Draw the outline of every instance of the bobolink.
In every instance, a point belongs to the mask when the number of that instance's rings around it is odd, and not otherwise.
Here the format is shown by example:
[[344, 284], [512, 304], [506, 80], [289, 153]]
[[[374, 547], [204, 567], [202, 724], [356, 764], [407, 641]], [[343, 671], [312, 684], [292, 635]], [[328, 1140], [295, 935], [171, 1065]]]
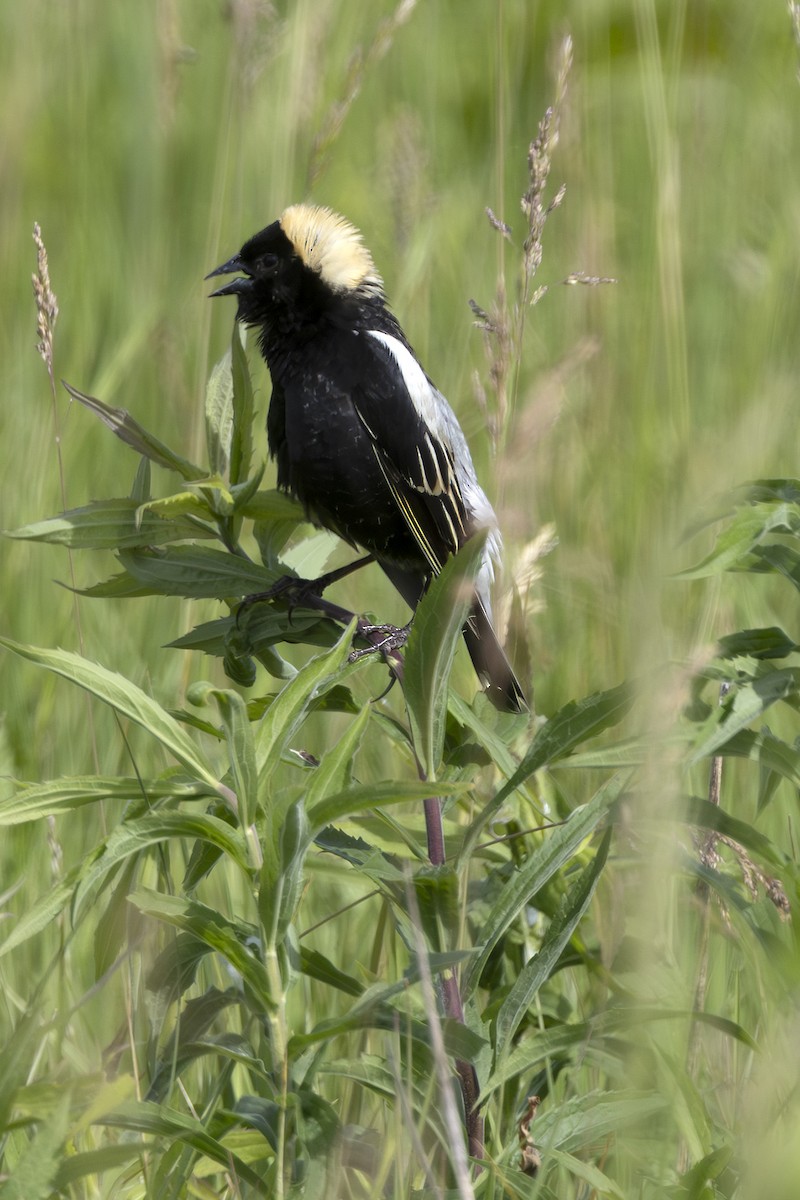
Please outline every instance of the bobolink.
[[327, 208], [302, 204], [289, 207], [279, 219], [252, 237], [210, 276], [241, 273], [212, 294], [238, 296], [238, 320], [258, 330], [258, 342], [273, 382], [267, 422], [270, 454], [277, 460], [278, 485], [298, 497], [310, 519], [372, 555], [409, 605], [415, 608], [433, 576], [474, 532], [489, 530], [470, 618], [464, 629], [465, 641], [479, 678], [496, 707], [510, 711], [525, 711], [525, 696], [492, 628], [489, 590], [502, 546], [496, 516], [477, 478], [466, 440], [450, 405], [427, 376], [386, 301], [382, 281], [357, 229]]

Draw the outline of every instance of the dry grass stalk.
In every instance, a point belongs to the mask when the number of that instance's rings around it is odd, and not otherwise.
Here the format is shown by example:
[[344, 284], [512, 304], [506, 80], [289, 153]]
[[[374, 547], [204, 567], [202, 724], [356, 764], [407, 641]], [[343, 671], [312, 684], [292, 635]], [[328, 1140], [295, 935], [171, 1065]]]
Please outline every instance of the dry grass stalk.
[[379, 23], [373, 39], [367, 48], [357, 46], [351, 55], [346, 70], [343, 89], [339, 98], [330, 106], [314, 139], [309, 160], [308, 179], [309, 188], [313, 187], [326, 168], [329, 150], [341, 131], [345, 120], [362, 87], [368, 70], [383, 59], [390, 49], [397, 31], [410, 19], [418, 0], [400, 0], [394, 13]]
[[50, 284], [48, 257], [38, 222], [34, 224], [33, 237], [37, 250], [37, 271], [31, 276], [37, 312], [37, 332], [38, 340], [36, 348], [46, 365], [54, 388], [53, 361], [53, 338], [55, 326], [59, 311], [57, 299]]

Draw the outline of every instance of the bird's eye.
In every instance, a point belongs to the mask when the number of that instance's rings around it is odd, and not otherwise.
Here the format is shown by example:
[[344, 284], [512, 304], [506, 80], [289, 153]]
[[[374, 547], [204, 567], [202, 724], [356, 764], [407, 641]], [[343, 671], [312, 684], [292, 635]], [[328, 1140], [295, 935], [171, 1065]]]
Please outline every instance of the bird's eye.
[[258, 267], [261, 272], [270, 273], [274, 271], [278, 264], [278, 255], [267, 253], [260, 256], [258, 260]]

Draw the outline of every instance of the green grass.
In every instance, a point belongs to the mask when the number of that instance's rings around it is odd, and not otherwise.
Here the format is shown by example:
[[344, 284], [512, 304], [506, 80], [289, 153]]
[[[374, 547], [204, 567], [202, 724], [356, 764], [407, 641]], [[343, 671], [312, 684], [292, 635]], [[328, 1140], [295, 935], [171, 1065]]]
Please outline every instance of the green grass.
[[[137, 459], [61, 390], [57, 399], [66, 502], [62, 501], [52, 398], [35, 342], [33, 221], [41, 223], [60, 312], [55, 332], [55, 377], [123, 409], [187, 458], [204, 461], [204, 383], [230, 341], [231, 306], [207, 300], [203, 275], [291, 202], [310, 197], [344, 213], [362, 228], [411, 343], [459, 414], [505, 531], [509, 575], [543, 524], [555, 525], [559, 546], [542, 560], [525, 619], [540, 715], [636, 675], [649, 679], [628, 727], [659, 735], [640, 776], [636, 812], [622, 816], [592, 903], [559, 969], [536, 996], [529, 1030], [588, 1020], [620, 1001], [684, 1013], [692, 1007], [704, 918], [691, 871], [698, 855], [685, 831], [660, 819], [683, 792], [706, 793], [708, 760], [683, 773], [680, 752], [663, 748], [716, 637], [739, 629], [777, 624], [798, 636], [794, 591], [773, 578], [729, 573], [686, 582], [671, 577], [711, 549], [711, 533], [683, 540], [700, 513], [724, 511], [716, 497], [746, 479], [796, 476], [800, 305], [800, 92], [797, 48], [785, 4], [650, 1], [419, 3], [382, 44], [379, 26], [396, 8], [310, 0], [287, 3], [45, 4], [0, 7], [1, 272], [6, 300], [1, 330], [3, 527], [10, 530], [74, 506], [132, 491]], [[525, 1085], [547, 1091], [535, 1124], [598, 1116], [599, 1133], [574, 1154], [615, 1181], [623, 1196], [790, 1196], [799, 1161], [796, 1106], [797, 966], [792, 927], [739, 887], [727, 911], [711, 906], [706, 1011], [738, 1023], [759, 1046], [704, 1027], [697, 1064], [687, 1069], [688, 1021], [641, 1020], [609, 1048], [588, 1038], [585, 1056], [562, 1071], [555, 1051], [538, 1079], [515, 1080], [498, 1091], [489, 1118], [489, 1148], [512, 1159]], [[67, 1134], [80, 1151], [106, 1143], [108, 1131], [75, 1129], [87, 1092], [110, 1111], [103, 1089], [130, 1077], [132, 1036], [145, 1075], [155, 1056], [143, 981], [161, 946], [159, 927], [132, 914], [121, 886], [118, 906], [98, 897], [95, 917], [110, 911], [99, 952], [90, 915], [73, 927], [66, 909], [0, 961], [6, 1105], [25, 1082], [39, 1087], [14, 1102], [6, 1169], [18, 1169], [35, 1119], [43, 1176], [25, 1194], [48, 1196], [46, 1134], [55, 1161]], [[5, 636], [22, 643], [80, 651], [177, 710], [197, 679], [228, 686], [217, 660], [162, 647], [224, 606], [164, 597], [73, 601], [65, 549], [6, 540], [2, 558]], [[173, 762], [143, 731], [29, 662], [3, 656], [2, 773], [29, 782], [76, 775], [155, 777]], [[538, 284], [550, 289], [528, 313], [510, 407], [494, 446], [474, 390], [476, 371], [496, 413], [483, 341], [467, 302], [492, 307], [501, 277], [511, 301], [517, 296], [528, 146], [555, 91], [557, 47], [566, 27], [575, 45], [548, 195], [566, 182], [566, 199], [547, 221]], [[55, 819], [7, 828], [0, 855], [8, 932], [122, 819], [123, 803], [109, 799]], [[399, 979], [409, 960], [382, 898], [375, 897], [303, 939], [366, 984]], [[761, 865], [797, 896], [795, 793], [786, 782], [758, 813], [758, 767], [726, 760], [722, 808], [761, 831], [790, 861]], [[382, 1128], [380, 1180], [398, 1198], [422, 1177], [389, 1171], [409, 1132], [397, 1108], [366, 1100], [352, 1080], [327, 1078], [320, 1087], [342, 1122]], [[311, 928], [371, 889], [330, 855], [310, 854], [297, 928]], [[523, 857], [499, 847], [458, 877], [464, 946]], [[304, 975], [288, 995], [288, 1025], [297, 1030], [350, 1010], [350, 998]], [[666, 1105], [650, 1125], [601, 1127], [594, 1093], [611, 1082]], [[535, 792], [559, 814], [589, 800], [601, 780], [587, 769], [542, 771]], [[359, 779], [415, 778], [408, 751], [373, 735], [361, 744]], [[253, 894], [236, 870], [214, 872], [201, 898], [214, 909], [254, 921]], [[136, 1171], [113, 1191], [116, 1169], [71, 1185], [70, 1196], [160, 1194], [162, 1161], [152, 1155], [144, 1185]], [[614, 1195], [609, 1186], [551, 1155], [541, 1196]], [[377, 572], [340, 587], [341, 602], [399, 620], [403, 611]], [[148, 861], [132, 886], [180, 891], [185, 849], [176, 841]], [[735, 1154], [712, 1191], [677, 1191], [676, 1174], [726, 1146]], [[302, 727], [302, 748], [321, 757], [345, 736], [351, 717], [313, 713]], [[521, 968], [548, 926], [519, 912], [503, 953]], [[405, 1052], [401, 1035], [364, 1032], [330, 1056]], [[400, 832], [366, 814], [357, 831], [380, 848], [406, 855]], [[73, 557], [78, 587], [111, 575], [111, 555], [92, 551]], [[597, 852], [591, 842], [537, 904], [546, 914]], [[265, 455], [266, 373], [254, 359], [257, 454]], [[425, 844], [418, 805], [388, 810], [406, 834]], [[189, 1096], [207, 1096], [217, 1067], [201, 1060], [188, 1075]], [[770, 711], [773, 732], [793, 742], [796, 716], [788, 705]], [[353, 686], [361, 704], [381, 688], [381, 669], [371, 666]], [[613, 286], [559, 286], [574, 271], [617, 279]], [[95, 976], [121, 954], [127, 936], [136, 949], [99, 987]], [[486, 205], [513, 228], [514, 248], [489, 226]], [[459, 660], [454, 690], [469, 698], [474, 679]], [[508, 819], [536, 825], [535, 809], [516, 801]], [[482, 990], [468, 1021], [492, 1011], [492, 988]], [[154, 468], [154, 495], [175, 490], [175, 479]], [[231, 982], [217, 958], [206, 974], [222, 990]], [[352, 1179], [339, 1176], [336, 1195], [366, 1195]], [[485, 804], [496, 789], [484, 771], [476, 801]], [[453, 808], [452, 838], [470, 814]], [[332, 120], [355, 79], [361, 88]], [[484, 1196], [504, 1194], [484, 1174]], [[741, 879], [728, 855], [725, 880]]]

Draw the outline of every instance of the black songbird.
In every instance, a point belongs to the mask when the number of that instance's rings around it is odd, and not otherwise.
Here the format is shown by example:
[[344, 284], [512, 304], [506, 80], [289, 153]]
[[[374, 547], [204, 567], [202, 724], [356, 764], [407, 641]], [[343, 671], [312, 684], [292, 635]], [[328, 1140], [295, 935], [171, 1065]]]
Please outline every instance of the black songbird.
[[496, 516], [478, 480], [463, 432], [450, 405], [426, 375], [385, 299], [382, 281], [357, 229], [327, 208], [302, 204], [289, 207], [278, 220], [250, 238], [238, 252], [210, 275], [240, 274], [212, 294], [238, 296], [238, 320], [258, 331], [258, 342], [273, 382], [267, 424], [270, 453], [277, 461], [278, 486], [298, 497], [311, 520], [371, 554], [413, 610], [441, 566], [478, 530], [489, 529], [484, 558], [477, 580], [475, 602], [463, 635], [476, 670], [494, 705], [506, 711], [526, 711], [525, 695], [498, 641], [491, 622], [490, 587], [502, 546]]

